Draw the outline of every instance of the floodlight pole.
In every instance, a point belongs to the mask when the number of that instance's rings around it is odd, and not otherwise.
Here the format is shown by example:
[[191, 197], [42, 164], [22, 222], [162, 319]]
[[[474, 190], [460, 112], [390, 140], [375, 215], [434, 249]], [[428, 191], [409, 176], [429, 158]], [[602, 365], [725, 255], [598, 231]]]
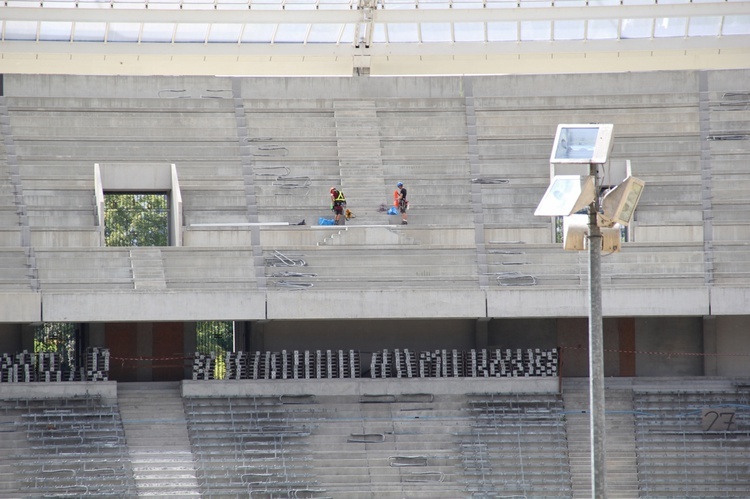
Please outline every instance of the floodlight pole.
[[[605, 456], [605, 435], [603, 333], [602, 306], [601, 265], [602, 234], [597, 221], [597, 216], [600, 206], [598, 187], [597, 192], [593, 202], [589, 206], [589, 232], [588, 239], [589, 261], [589, 360], [591, 463], [591, 487], [593, 499], [606, 499]], [[598, 165], [590, 164], [590, 174], [596, 178]]]

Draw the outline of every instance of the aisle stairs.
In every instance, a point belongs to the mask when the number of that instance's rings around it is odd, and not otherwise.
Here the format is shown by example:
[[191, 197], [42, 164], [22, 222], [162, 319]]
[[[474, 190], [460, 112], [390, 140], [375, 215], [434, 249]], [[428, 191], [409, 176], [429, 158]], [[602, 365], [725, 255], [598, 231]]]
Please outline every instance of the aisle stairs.
[[139, 497], [178, 497], [182, 498], [200, 497], [196, 475], [195, 465], [191, 451], [179, 382], [151, 382], [149, 383], [118, 383], [118, 403], [128, 445], [134, 476]]
[[[632, 388], [626, 387], [608, 386], [605, 393], [605, 446], [606, 462], [605, 475], [609, 499], [632, 499], [638, 496], [638, 482], [635, 443], [635, 425], [633, 411]], [[566, 378], [563, 382], [563, 397], [566, 414], [568, 447], [573, 493], [573, 499], [591, 498], [591, 471], [589, 393], [588, 378]]]
[[6, 403], [0, 402], [0, 497], [27, 497], [21, 493], [21, 478], [17, 473], [17, 456], [28, 451], [29, 445], [23, 427], [19, 424], [21, 420], [20, 411], [14, 407], [12, 403]]
[[386, 195], [387, 191], [391, 193], [395, 186], [390, 191], [384, 187], [383, 161], [381, 156], [380, 129], [378, 123], [375, 101], [336, 101], [334, 112], [341, 180], [341, 186], [347, 197], [347, 207], [355, 214], [357, 224], [388, 224], [388, 217], [378, 211], [379, 205], [393, 203]]
[[159, 248], [151, 247], [147, 248], [139, 247], [137, 248], [130, 248], [130, 258], [134, 284], [136, 290], [165, 290], [167, 287], [161, 251]]

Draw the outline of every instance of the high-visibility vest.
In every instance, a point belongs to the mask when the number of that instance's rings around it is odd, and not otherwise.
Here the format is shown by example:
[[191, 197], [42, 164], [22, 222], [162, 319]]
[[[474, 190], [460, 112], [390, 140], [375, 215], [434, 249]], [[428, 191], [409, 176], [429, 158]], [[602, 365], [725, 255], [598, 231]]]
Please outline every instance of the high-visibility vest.
[[337, 191], [339, 190], [335, 191], [336, 195], [334, 199], [335, 202], [346, 202], [345, 197], [342, 191]]

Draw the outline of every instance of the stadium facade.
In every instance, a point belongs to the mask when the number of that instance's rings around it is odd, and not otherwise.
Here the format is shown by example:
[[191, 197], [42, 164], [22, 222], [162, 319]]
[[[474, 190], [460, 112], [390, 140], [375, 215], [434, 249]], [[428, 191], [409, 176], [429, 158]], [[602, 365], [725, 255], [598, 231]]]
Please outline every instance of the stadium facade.
[[[750, 2], [361, 0], [63, 0], [32, 2], [8, 0], [0, 8], [0, 433], [0, 494], [15, 497], [97, 496], [388, 498], [587, 497], [603, 484], [603, 456], [587, 445], [601, 429], [606, 435], [608, 498], [745, 497], [750, 496], [748, 391], [750, 336], [750, 189]], [[553, 139], [558, 123], [613, 124], [614, 146], [596, 181], [603, 190], [630, 174], [646, 182], [631, 224], [620, 232], [620, 250], [601, 254], [606, 420], [596, 429], [594, 391], [588, 393], [589, 283], [587, 251], [564, 251], [565, 222], [533, 215], [554, 174], [580, 174], [576, 166], [550, 166]], [[343, 189], [351, 215], [343, 225], [330, 226], [330, 187]], [[388, 213], [398, 181], [409, 189], [408, 225]], [[227, 352], [217, 360], [205, 340], [220, 329]], [[62, 369], [60, 351], [75, 365]]]

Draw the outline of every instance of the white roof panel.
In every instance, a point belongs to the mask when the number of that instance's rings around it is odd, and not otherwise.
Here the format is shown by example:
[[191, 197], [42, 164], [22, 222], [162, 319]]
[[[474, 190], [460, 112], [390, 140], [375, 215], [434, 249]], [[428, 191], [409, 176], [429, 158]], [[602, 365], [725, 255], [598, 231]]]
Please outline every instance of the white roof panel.
[[[335, 62], [356, 57], [412, 58], [424, 68], [429, 57], [443, 55], [442, 61], [456, 60], [487, 61], [499, 55], [564, 52], [585, 54], [610, 53], [664, 54], [702, 49], [701, 61], [710, 63], [712, 56], [750, 51], [750, 0], [555, 0], [335, 0], [8, 0], [0, 7], [1, 53], [96, 53], [161, 54], [170, 59], [176, 53], [185, 56], [232, 55], [253, 54], [269, 60], [276, 54], [323, 57]], [[409, 62], [400, 66], [408, 71]]]

